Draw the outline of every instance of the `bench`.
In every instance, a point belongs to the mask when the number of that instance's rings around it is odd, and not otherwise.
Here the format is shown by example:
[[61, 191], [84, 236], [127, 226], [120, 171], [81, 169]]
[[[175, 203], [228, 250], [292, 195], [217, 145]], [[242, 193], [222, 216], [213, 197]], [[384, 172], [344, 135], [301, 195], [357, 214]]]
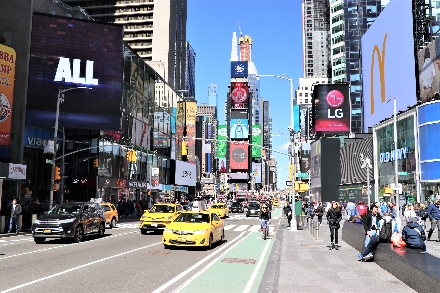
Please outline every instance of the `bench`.
[[[440, 288], [440, 259], [430, 254], [423, 254], [420, 249], [400, 248], [395, 247], [390, 243], [380, 243], [376, 249], [374, 255], [374, 262], [406, 284], [418, 292], [439, 292]], [[342, 230], [342, 240], [360, 252], [364, 249], [365, 233], [362, 223], [352, 223], [345, 221]]]

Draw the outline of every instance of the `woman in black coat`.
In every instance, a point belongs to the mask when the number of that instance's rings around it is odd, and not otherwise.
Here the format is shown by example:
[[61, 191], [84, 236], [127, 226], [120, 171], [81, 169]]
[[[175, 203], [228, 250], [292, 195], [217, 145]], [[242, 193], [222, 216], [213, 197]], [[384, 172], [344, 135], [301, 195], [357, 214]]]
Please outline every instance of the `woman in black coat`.
[[337, 202], [333, 202], [330, 209], [328, 210], [327, 215], [327, 219], [329, 224], [331, 236], [331, 241], [330, 250], [334, 249], [338, 250], [338, 231], [340, 227], [340, 222], [342, 219], [342, 215], [341, 210], [338, 203]]

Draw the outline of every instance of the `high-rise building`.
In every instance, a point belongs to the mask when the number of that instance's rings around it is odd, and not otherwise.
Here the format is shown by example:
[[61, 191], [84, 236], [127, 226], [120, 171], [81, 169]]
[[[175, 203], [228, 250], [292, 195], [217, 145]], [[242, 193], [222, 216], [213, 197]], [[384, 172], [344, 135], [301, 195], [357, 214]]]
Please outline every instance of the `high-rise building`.
[[271, 157], [272, 151], [272, 119], [270, 118], [269, 105], [269, 101], [265, 100], [263, 100], [263, 146], [266, 150], [266, 159], [270, 159], [272, 156]]
[[208, 85], [208, 104], [209, 106], [213, 106], [217, 107], [218, 98], [217, 91], [217, 85], [212, 83]]
[[312, 77], [326, 77], [331, 78], [330, 45], [330, 32], [329, 5], [329, 0], [303, 0], [302, 8], [303, 10], [302, 16], [303, 24], [303, 63], [304, 68], [303, 77], [307, 78]]
[[350, 94], [352, 103], [352, 124], [351, 128], [352, 132], [362, 132], [363, 128], [362, 124], [363, 120], [362, 111], [362, 81], [360, 60], [361, 44], [361, 39], [364, 34], [381, 12], [389, 0], [338, 0], [330, 2], [331, 36], [331, 50], [332, 72], [332, 83], [349, 82], [351, 86]]
[[81, 6], [94, 20], [99, 21], [124, 25], [124, 41], [152, 67], [159, 74], [174, 88], [178, 90], [185, 89], [185, 74], [187, 51], [186, 33], [187, 13], [187, 0], [154, 0], [144, 1], [100, 0], [60, 0], [71, 6]]
[[[196, 140], [196, 155], [200, 160], [200, 166], [203, 173], [214, 173], [217, 167], [215, 163], [216, 153], [216, 143], [205, 139], [215, 139], [217, 134], [217, 127], [218, 123], [217, 116], [217, 107], [205, 104], [197, 105], [197, 111], [196, 120], [197, 122], [196, 137], [203, 139], [201, 140]], [[211, 150], [211, 152], [208, 156], [206, 152], [207, 148]], [[210, 143], [210, 147], [205, 146]]]
[[316, 78], [299, 78], [299, 85], [297, 90], [296, 91], [296, 98], [297, 104], [302, 105], [306, 104], [307, 105], [311, 105], [313, 101], [312, 100], [313, 86], [316, 84], [328, 84], [332, 83], [330, 78], [322, 77], [318, 77]]
[[195, 70], [196, 54], [194, 50], [189, 42], [187, 42], [187, 47], [186, 45], [187, 51], [186, 65], [185, 76], [185, 89], [187, 90], [187, 94], [192, 97], [195, 97]]

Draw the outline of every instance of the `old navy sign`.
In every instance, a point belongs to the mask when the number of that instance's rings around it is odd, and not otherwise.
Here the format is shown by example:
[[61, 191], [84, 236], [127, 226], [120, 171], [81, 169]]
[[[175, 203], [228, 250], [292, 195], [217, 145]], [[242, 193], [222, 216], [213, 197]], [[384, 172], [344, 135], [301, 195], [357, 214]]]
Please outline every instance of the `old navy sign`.
[[[388, 152], [380, 153], [380, 163], [384, 163], [388, 162], [393, 161], [396, 159], [395, 152], [393, 149], [391, 152]], [[397, 159], [399, 160], [407, 158], [408, 148], [406, 147], [398, 149], [397, 150]]]
[[60, 58], [55, 76], [54, 81], [58, 82], [63, 81], [67, 83], [72, 83], [90, 85], [98, 85], [98, 79], [93, 79], [93, 67], [94, 61], [86, 60], [85, 71], [85, 77], [80, 77], [80, 69], [81, 59], [73, 59], [73, 66], [72, 66], [69, 58], [60, 57]]

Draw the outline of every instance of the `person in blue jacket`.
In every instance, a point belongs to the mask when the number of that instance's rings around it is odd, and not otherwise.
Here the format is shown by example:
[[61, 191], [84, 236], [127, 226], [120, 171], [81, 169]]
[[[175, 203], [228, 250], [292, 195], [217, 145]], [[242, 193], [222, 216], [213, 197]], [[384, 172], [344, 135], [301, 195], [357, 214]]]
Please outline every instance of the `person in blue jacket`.
[[428, 233], [428, 241], [429, 241], [435, 229], [437, 228], [438, 232], [438, 241], [436, 242], [440, 242], [440, 213], [439, 206], [440, 202], [438, 200], [435, 205], [434, 203], [429, 204], [427, 211], [428, 216], [431, 222], [431, 227]]
[[423, 228], [417, 223], [417, 219], [415, 217], [411, 217], [409, 220], [408, 224], [403, 228], [402, 233], [402, 238], [406, 243], [406, 247], [411, 248], [417, 248], [422, 250], [422, 252], [427, 253], [426, 245], [424, 242], [426, 239], [425, 232]]

